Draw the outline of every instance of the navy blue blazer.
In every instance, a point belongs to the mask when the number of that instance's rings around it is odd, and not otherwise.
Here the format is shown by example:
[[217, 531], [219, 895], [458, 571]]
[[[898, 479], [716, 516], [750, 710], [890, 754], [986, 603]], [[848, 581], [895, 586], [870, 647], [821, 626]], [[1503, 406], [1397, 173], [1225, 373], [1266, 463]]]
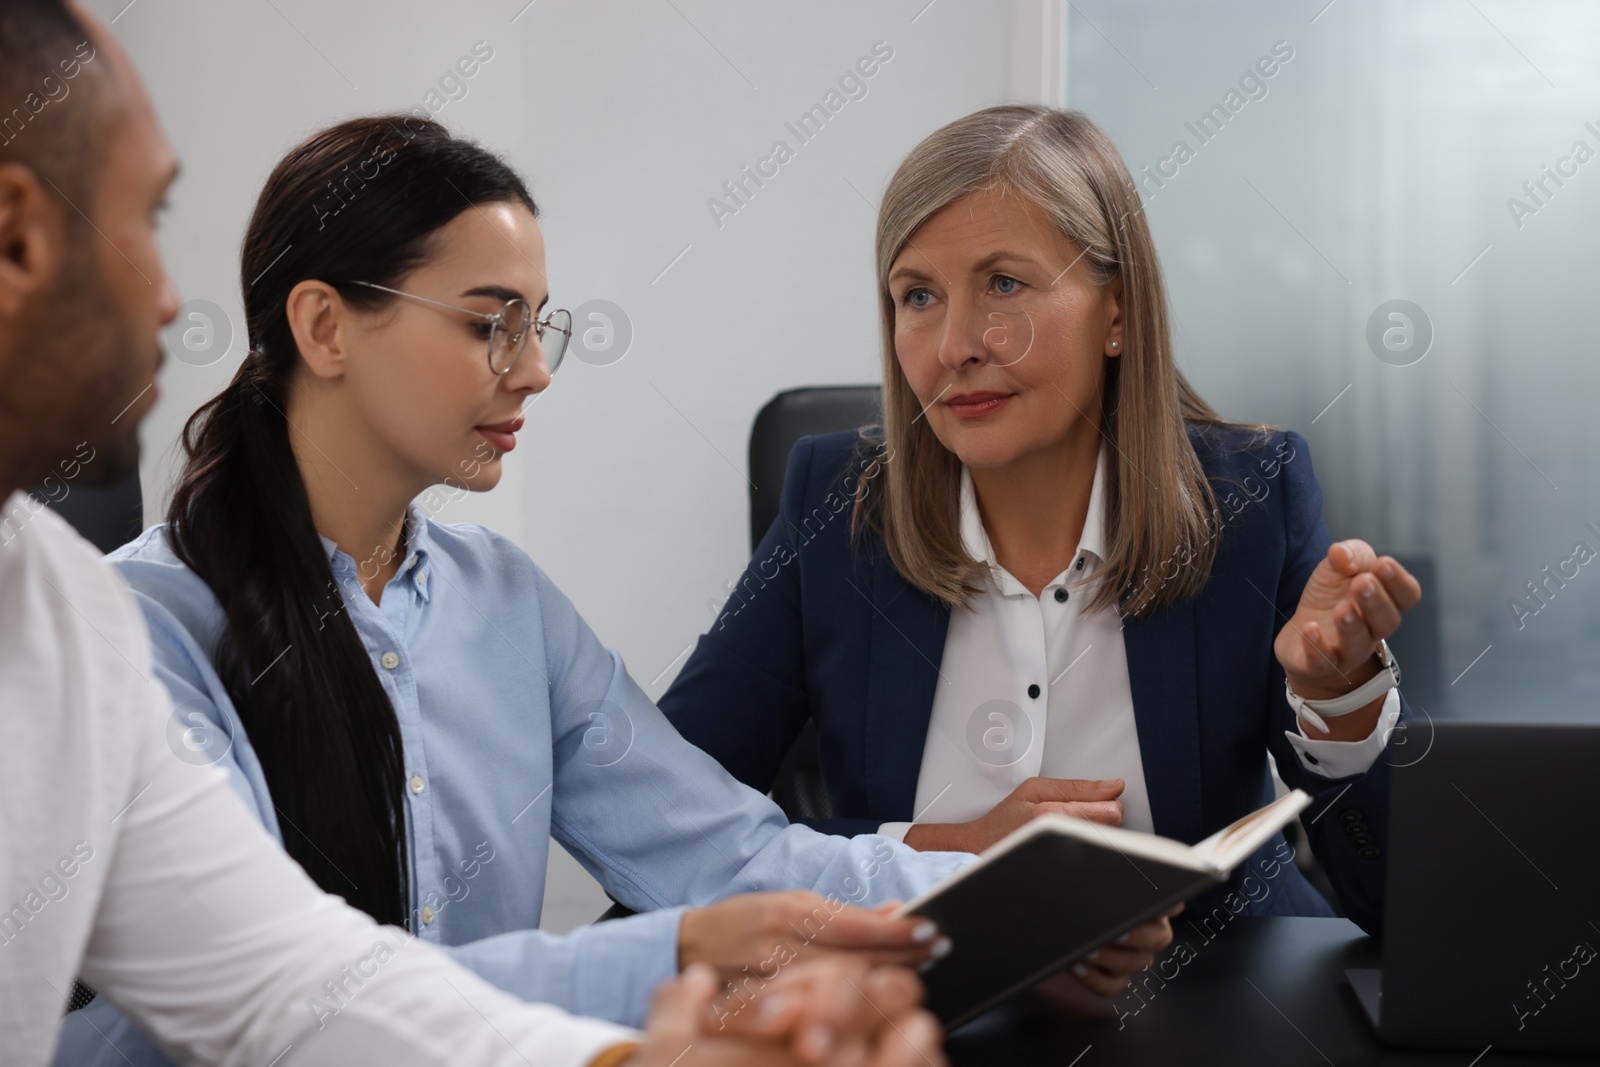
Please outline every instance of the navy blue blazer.
[[[850, 537], [854, 486], [882, 447], [852, 431], [800, 439], [790, 454], [780, 512], [727, 603], [659, 705], [680, 731], [752, 788], [769, 792], [786, 753], [808, 718], [818, 729], [822, 777], [835, 817], [811, 822], [820, 831], [850, 835], [873, 832], [884, 821], [910, 821], [950, 610], [900, 577], [877, 536]], [[1308, 772], [1283, 734], [1296, 727], [1272, 644], [1332, 540], [1321, 518], [1321, 495], [1305, 439], [1292, 431], [1254, 440], [1236, 431], [1194, 426], [1189, 433], [1224, 515], [1214, 570], [1202, 592], [1145, 618], [1126, 617], [1123, 629], [1137, 731], [1155, 833], [1193, 844], [1271, 800], [1270, 755], [1283, 781], [1315, 798], [1301, 820], [1347, 915], [1369, 933], [1381, 928], [1392, 747], [1364, 774], [1334, 780]], [[1327, 902], [1286, 859], [1293, 854], [1281, 835], [1236, 872], [1231, 883], [1192, 902], [1187, 914], [1194, 923], [1226, 922], [1235, 914], [1332, 915]]]

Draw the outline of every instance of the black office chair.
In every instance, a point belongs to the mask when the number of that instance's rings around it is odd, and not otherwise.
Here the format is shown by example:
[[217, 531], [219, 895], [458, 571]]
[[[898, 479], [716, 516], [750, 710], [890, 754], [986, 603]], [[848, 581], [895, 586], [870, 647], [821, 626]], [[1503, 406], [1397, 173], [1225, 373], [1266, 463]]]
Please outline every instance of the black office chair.
[[[748, 453], [750, 489], [750, 542], [752, 553], [778, 515], [789, 452], [801, 437], [867, 426], [880, 420], [881, 403], [878, 385], [801, 387], [780, 392], [759, 411], [753, 424]], [[830, 807], [821, 779], [817, 737], [813, 726], [808, 721], [783, 761], [771, 793], [790, 820], [829, 817]], [[632, 910], [616, 902], [596, 921], [604, 921], [633, 914]]]
[[[139, 474], [137, 470], [109, 486], [81, 486], [72, 482], [52, 481], [34, 491], [35, 496], [44, 501], [103, 553], [109, 552], [136, 537], [143, 529], [143, 499]], [[96, 998], [95, 990], [76, 980], [65, 1009], [67, 1013], [84, 1008]]]
[[[142, 489], [139, 474], [135, 471], [118, 482], [104, 486], [86, 486], [73, 482], [48, 482], [46, 486], [33, 490], [34, 494], [46, 503], [104, 554], [136, 538], [144, 530]], [[52, 503], [52, 496], [61, 498]]]
[[780, 392], [759, 411], [753, 424], [748, 453], [750, 476], [750, 541], [752, 552], [777, 516], [788, 458], [795, 443], [802, 437], [875, 425], [881, 420], [881, 391], [878, 386], [859, 385], [796, 388]]
[[[778, 515], [787, 460], [792, 447], [801, 437], [863, 427], [878, 423], [881, 418], [881, 389], [876, 385], [797, 388], [779, 393], [761, 409], [755, 420], [749, 445], [751, 546], [753, 551]], [[782, 762], [771, 795], [792, 821], [804, 818], [828, 818], [831, 810], [821, 777], [817, 736], [809, 720]]]

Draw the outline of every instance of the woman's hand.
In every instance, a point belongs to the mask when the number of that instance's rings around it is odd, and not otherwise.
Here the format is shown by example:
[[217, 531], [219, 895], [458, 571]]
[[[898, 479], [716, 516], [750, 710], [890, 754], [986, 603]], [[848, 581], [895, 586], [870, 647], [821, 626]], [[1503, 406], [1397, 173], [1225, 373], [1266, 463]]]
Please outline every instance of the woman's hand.
[[[1380, 668], [1374, 655], [1379, 642], [1397, 630], [1403, 613], [1416, 606], [1422, 595], [1420, 584], [1391, 556], [1378, 557], [1365, 541], [1353, 539], [1332, 544], [1308, 580], [1295, 614], [1279, 633], [1273, 649], [1295, 693], [1307, 699], [1326, 699], [1346, 694], [1374, 676]], [[1377, 701], [1371, 715], [1354, 714], [1331, 720], [1333, 740], [1358, 740], [1372, 731]]]
[[1132, 975], [1151, 965], [1158, 954], [1172, 942], [1173, 936], [1170, 920], [1183, 911], [1184, 904], [1180, 904], [1159, 918], [1132, 930], [1117, 941], [1100, 948], [1072, 967], [1069, 973], [1086, 988], [1104, 997], [1114, 996], [1126, 986]]
[[872, 910], [831, 903], [823, 897], [808, 890], [744, 894], [705, 908], [689, 910], [681, 919], [678, 945], [680, 969], [699, 962], [713, 967], [726, 981], [740, 981], [755, 973], [764, 978], [810, 948], [850, 953], [876, 964], [916, 965], [949, 953], [950, 945], [931, 921], [919, 918], [892, 919], [888, 907]]
[[743, 1067], [797, 1067], [820, 1064], [856, 1067], [945, 1067], [940, 1029], [932, 1016], [920, 1010], [923, 991], [915, 976], [901, 968], [870, 966], [863, 960], [834, 954], [795, 962], [757, 990], [718, 997], [719, 983], [713, 970], [697, 964], [657, 992], [642, 1047], [627, 1062], [628, 1067]]
[[1125, 787], [1122, 779], [1099, 781], [1034, 777], [1026, 780], [981, 818], [965, 823], [912, 825], [904, 839], [906, 845], [921, 851], [949, 851], [980, 852], [1039, 815], [1058, 814], [1073, 816], [1111, 826], [1121, 826], [1123, 810], [1119, 797]]

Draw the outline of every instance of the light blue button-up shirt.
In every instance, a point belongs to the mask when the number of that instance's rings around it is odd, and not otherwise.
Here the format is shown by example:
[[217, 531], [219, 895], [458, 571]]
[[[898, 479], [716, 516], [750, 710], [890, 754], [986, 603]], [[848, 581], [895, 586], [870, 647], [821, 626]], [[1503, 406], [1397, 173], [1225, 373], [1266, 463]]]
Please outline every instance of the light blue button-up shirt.
[[[339, 594], [326, 605], [352, 622], [396, 711], [404, 750], [414, 933], [447, 948], [467, 967], [510, 992], [582, 1014], [635, 1025], [643, 1022], [653, 989], [676, 973], [681, 911], [748, 891], [805, 888], [860, 906], [913, 897], [971, 860], [965, 853], [918, 853], [880, 836], [833, 837], [788, 822], [774, 802], [731, 778], [715, 760], [682, 739], [543, 571], [511, 541], [481, 526], [436, 523], [413, 504], [408, 517], [407, 556], [375, 605], [359, 584], [357, 562], [324, 538]], [[281, 842], [277, 813], [251, 742], [212, 664], [226, 619], [210, 588], [174, 555], [161, 525], [108, 556], [135, 593], [151, 632], [157, 671], [175, 707], [174, 758], [218, 763], [248, 806]], [[539, 930], [550, 836], [561, 842], [614, 898], [643, 914], [554, 935]], [[67, 1017], [57, 1064], [165, 1064], [169, 1062], [128, 1020], [103, 1000]]]

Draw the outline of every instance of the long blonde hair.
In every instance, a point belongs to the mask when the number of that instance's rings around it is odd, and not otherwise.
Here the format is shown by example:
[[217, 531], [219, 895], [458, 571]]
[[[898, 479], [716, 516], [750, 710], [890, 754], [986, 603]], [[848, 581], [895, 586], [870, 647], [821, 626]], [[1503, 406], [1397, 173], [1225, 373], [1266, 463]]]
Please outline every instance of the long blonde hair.
[[856, 486], [852, 533], [870, 531], [883, 538], [893, 565], [909, 583], [954, 607], [976, 592], [982, 566], [966, 553], [959, 530], [959, 459], [937, 439], [897, 361], [894, 342], [896, 308], [887, 280], [894, 261], [919, 227], [938, 211], [971, 192], [992, 188], [1018, 193], [1043, 210], [1079, 250], [1095, 285], [1122, 278], [1123, 355], [1105, 360], [1101, 413], [1103, 441], [1112, 448], [1104, 491], [1108, 555], [1087, 610], [1115, 607], [1124, 614], [1143, 615], [1199, 592], [1207, 582], [1216, 553], [1217, 501], [1187, 433], [1187, 424], [1234, 427], [1200, 397], [1174, 364], [1162, 274], [1138, 193], [1123, 160], [1104, 132], [1082, 113], [1031, 105], [1004, 105], [981, 110], [942, 127], [915, 147], [896, 171], [885, 192], [875, 237], [884, 389], [883, 433], [888, 459], [874, 491], [864, 480]]

